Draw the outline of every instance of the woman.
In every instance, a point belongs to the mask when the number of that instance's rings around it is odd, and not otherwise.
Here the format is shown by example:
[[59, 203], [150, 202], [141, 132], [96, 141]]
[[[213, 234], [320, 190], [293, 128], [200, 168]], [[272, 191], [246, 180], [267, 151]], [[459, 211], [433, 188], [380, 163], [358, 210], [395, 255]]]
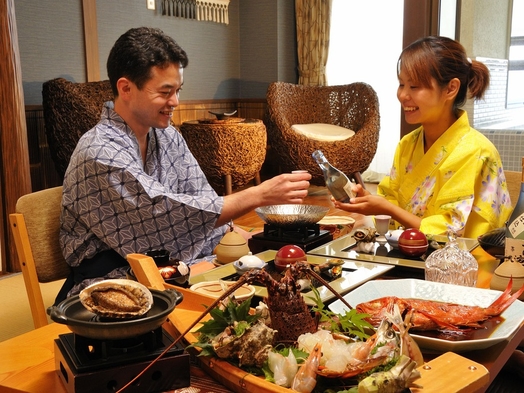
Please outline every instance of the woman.
[[450, 230], [463, 237], [476, 238], [491, 229], [503, 226], [512, 209], [501, 160], [497, 150], [489, 140], [470, 126], [466, 112], [459, 109], [466, 102], [468, 90], [470, 98], [481, 99], [489, 83], [489, 71], [484, 64], [468, 58], [462, 45], [450, 38], [433, 36], [420, 39], [404, 49], [399, 58], [397, 71], [399, 82], [397, 96], [402, 106], [406, 121], [410, 124], [421, 124], [418, 128], [402, 138], [397, 148], [390, 174], [378, 184], [377, 195], [372, 195], [359, 185], [355, 186], [356, 196], [346, 204], [335, 202], [335, 207], [348, 211], [368, 215], [389, 214], [400, 226], [416, 228], [427, 234], [445, 234]]

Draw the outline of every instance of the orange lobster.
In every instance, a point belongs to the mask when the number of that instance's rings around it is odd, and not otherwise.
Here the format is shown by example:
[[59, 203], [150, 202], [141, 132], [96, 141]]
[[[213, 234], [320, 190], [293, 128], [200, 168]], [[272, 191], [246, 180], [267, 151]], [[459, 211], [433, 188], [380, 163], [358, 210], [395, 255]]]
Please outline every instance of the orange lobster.
[[391, 310], [395, 304], [399, 307], [401, 313], [411, 312], [411, 330], [461, 330], [467, 328], [481, 328], [480, 323], [500, 314], [506, 310], [524, 291], [524, 285], [511, 296], [512, 280], [510, 280], [506, 289], [491, 305], [486, 308], [478, 306], [467, 306], [458, 304], [418, 299], [400, 298], [392, 296], [384, 297], [367, 302], [359, 304], [355, 307], [358, 312], [362, 313], [366, 313], [371, 316], [367, 320], [376, 327], [384, 318], [385, 313]]

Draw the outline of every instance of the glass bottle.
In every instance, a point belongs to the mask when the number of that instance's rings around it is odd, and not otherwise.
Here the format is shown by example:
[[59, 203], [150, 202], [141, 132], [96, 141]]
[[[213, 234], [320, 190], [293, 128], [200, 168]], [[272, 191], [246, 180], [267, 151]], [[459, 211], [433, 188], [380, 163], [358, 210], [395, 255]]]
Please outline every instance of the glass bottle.
[[349, 203], [350, 198], [354, 197], [355, 195], [352, 190], [352, 184], [348, 177], [342, 172], [330, 164], [320, 150], [316, 150], [312, 155], [315, 160], [321, 169], [322, 170], [326, 185], [333, 197], [338, 201], [345, 203]]
[[524, 261], [524, 156], [522, 159], [522, 173], [520, 194], [517, 202], [508, 222], [506, 229], [505, 248], [505, 257], [510, 260], [519, 262]]
[[425, 279], [429, 281], [472, 287], [476, 286], [478, 271], [478, 263], [474, 256], [468, 251], [460, 249], [456, 240], [456, 236], [451, 230], [448, 234], [448, 241], [444, 247], [433, 252], [428, 256], [425, 262]]

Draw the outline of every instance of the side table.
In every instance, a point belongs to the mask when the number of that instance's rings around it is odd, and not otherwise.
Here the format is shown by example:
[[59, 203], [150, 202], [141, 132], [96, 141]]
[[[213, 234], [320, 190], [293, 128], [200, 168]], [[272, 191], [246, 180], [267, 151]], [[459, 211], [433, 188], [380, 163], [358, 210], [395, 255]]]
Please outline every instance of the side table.
[[237, 118], [232, 117], [223, 120], [213, 119], [196, 120], [184, 122], [181, 126], [180, 130], [190, 150], [197, 160], [211, 185], [219, 194], [226, 195], [231, 194], [233, 189], [242, 187], [252, 180], [257, 184], [261, 183], [259, 173], [264, 162], [266, 154], [267, 135], [265, 126], [262, 120]]

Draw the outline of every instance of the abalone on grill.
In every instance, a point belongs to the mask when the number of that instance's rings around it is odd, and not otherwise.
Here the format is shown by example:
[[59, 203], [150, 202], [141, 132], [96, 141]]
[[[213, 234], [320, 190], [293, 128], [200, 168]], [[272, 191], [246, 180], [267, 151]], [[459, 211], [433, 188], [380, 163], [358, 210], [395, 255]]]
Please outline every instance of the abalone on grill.
[[122, 319], [128, 319], [142, 316], [148, 312], [153, 304], [153, 297], [149, 289], [142, 284], [132, 280], [122, 279], [111, 279], [95, 283], [82, 290], [79, 295], [80, 303], [90, 311], [103, 318]]

